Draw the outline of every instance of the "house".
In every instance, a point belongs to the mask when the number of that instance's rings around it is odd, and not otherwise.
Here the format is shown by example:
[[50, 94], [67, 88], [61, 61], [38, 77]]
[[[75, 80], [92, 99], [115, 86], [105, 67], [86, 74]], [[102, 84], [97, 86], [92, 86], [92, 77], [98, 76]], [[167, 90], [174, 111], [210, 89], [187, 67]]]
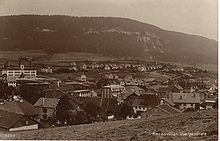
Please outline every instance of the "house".
[[40, 120], [47, 120], [55, 116], [56, 114], [56, 108], [59, 101], [59, 99], [53, 98], [47, 98], [41, 97], [34, 105], [35, 109], [37, 110], [39, 114], [38, 116]]
[[68, 70], [77, 72], [78, 71], [77, 66], [72, 66], [68, 68]]
[[153, 108], [142, 113], [141, 116], [143, 118], [154, 117], [161, 116], [165, 116], [179, 114], [183, 113], [179, 110], [169, 105], [163, 104], [161, 105], [159, 105], [154, 108]]
[[84, 74], [80, 76], [80, 81], [82, 82], [86, 82], [87, 80], [86, 74], [85, 76]]
[[146, 85], [148, 85], [155, 81], [155, 78], [146, 78], [148, 79], [143, 79], [143, 81], [144, 81]]
[[39, 128], [38, 119], [38, 112], [35, 110], [33, 105], [26, 101], [22, 99], [15, 99], [12, 101], [2, 101], [0, 104], [0, 128], [1, 130], [16, 131], [26, 130], [37, 129]]
[[104, 70], [111, 70], [110, 66], [109, 65], [105, 65]]
[[108, 79], [118, 79], [119, 78], [117, 74], [105, 74], [105, 78]]
[[144, 72], [147, 71], [146, 67], [144, 66], [140, 66], [139, 68], [138, 66], [138, 71]]
[[83, 70], [87, 70], [87, 65], [83, 63], [81, 66], [82, 71]]
[[132, 104], [132, 106], [134, 113], [135, 114], [139, 114], [140, 116], [140, 112], [141, 113], [148, 110], [148, 108], [145, 104], [145, 103], [144, 99], [138, 98], [134, 99], [134, 100]]
[[16, 131], [29, 130], [38, 129], [39, 127], [38, 122], [29, 117], [25, 115], [11, 112], [0, 110], [0, 130], [12, 131]]
[[8, 79], [7, 82], [8, 87], [16, 87], [17, 85], [17, 83], [15, 79]]
[[11, 101], [5, 101], [0, 103], [0, 111], [4, 111], [20, 114], [28, 116], [32, 118], [36, 118], [38, 114], [39, 113], [35, 110], [33, 105], [25, 100], [21, 99], [15, 99]]
[[47, 98], [54, 98], [58, 99], [65, 94], [60, 90], [58, 89], [53, 89], [49, 88], [44, 90], [43, 89], [44, 97]]
[[125, 89], [126, 89], [122, 94], [122, 98], [125, 103], [126, 101], [126, 103], [131, 105], [133, 103], [134, 99], [143, 94], [144, 94], [145, 90], [137, 86], [126, 86]]
[[150, 87], [150, 88], [154, 89], [160, 98], [166, 98], [170, 91], [170, 89], [168, 85], [154, 85]]
[[173, 85], [171, 85], [170, 88], [172, 92], [179, 93], [183, 92], [184, 89], [179, 85], [177, 84]]
[[131, 103], [131, 105], [133, 109], [135, 114], [139, 115], [143, 112], [153, 108], [154, 107], [155, 107], [160, 104], [160, 100], [158, 96], [153, 94], [143, 94], [134, 99], [133, 103]]
[[105, 74], [105, 78], [108, 79], [114, 79], [114, 78], [113, 74]]
[[93, 97], [97, 97], [98, 96], [97, 91], [93, 90], [90, 92], [92, 98]]
[[195, 110], [199, 110], [200, 104], [201, 103], [200, 94], [198, 93], [170, 93], [169, 95], [169, 99], [176, 105], [174, 106], [180, 110], [185, 110], [189, 108], [191, 108]]
[[213, 107], [216, 102], [217, 98], [213, 99], [207, 98], [209, 99], [206, 99], [203, 103], [205, 109], [213, 109]]
[[70, 62], [70, 66], [76, 66], [76, 62], [72, 61]]
[[94, 69], [101, 67], [95, 62], [94, 62], [91, 64], [91, 68]]
[[134, 80], [132, 76], [133, 75], [127, 75], [126, 77], [125, 75], [124, 82], [126, 86], [130, 86], [134, 84], [133, 80], [134, 82]]
[[81, 97], [94, 97], [98, 95], [93, 91], [87, 89], [85, 90], [76, 90], [71, 92], [72, 97], [74, 95]]
[[51, 73], [49, 74], [53, 73], [53, 69], [50, 67], [46, 67], [48, 68], [42, 68], [41, 67], [40, 72], [45, 73]]

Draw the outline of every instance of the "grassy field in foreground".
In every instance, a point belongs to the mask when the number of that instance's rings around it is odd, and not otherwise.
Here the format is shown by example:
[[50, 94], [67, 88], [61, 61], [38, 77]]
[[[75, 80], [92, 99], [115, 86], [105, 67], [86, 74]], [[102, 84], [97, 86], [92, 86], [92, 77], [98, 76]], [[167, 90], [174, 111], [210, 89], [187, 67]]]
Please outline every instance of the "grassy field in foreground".
[[[10, 133], [8, 138], [1, 138], [4, 139], [28, 139], [26, 140], [35, 139], [67, 139], [90, 140], [126, 140], [136, 140], [140, 141], [151, 140], [183, 140], [187, 141], [192, 140], [217, 140], [218, 136], [218, 129], [217, 125], [218, 123], [217, 110], [205, 110], [203, 111], [186, 113], [178, 115], [153, 118], [126, 120], [118, 121], [102, 122], [90, 124], [61, 127], [29, 131], [16, 132]], [[186, 134], [180, 134], [184, 132]]]

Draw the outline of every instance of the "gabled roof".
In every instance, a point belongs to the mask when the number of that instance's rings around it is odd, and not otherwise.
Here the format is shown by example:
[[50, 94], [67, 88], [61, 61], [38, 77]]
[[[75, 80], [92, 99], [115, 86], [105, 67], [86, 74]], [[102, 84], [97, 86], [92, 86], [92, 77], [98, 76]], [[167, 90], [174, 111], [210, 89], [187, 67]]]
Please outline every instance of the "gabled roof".
[[8, 129], [11, 127], [23, 117], [25, 115], [10, 112], [6, 111], [0, 110], [0, 127], [2, 127]]
[[39, 113], [35, 110], [33, 105], [25, 100], [20, 101], [22, 102], [18, 101], [5, 101], [3, 105], [2, 103], [0, 106], [0, 111], [5, 111], [14, 113], [28, 116], [33, 116], [38, 114]]
[[34, 107], [38, 107], [51, 108], [56, 108], [57, 105], [59, 101], [59, 99], [51, 98], [46, 98], [42, 97], [39, 99], [38, 100], [34, 105]]
[[129, 96], [133, 94], [137, 94], [135, 95], [139, 96], [144, 93], [145, 90], [139, 87], [135, 86], [126, 86], [125, 88], [126, 90], [122, 93], [123, 97], [123, 99], [125, 99]]
[[157, 114], [158, 114], [158, 111], [156, 110], [159, 110], [166, 113], [166, 114], [171, 115], [183, 113], [181, 111], [171, 106], [164, 104], [163, 105], [159, 105], [154, 108], [151, 109], [144, 112], [143, 114], [149, 115], [154, 114], [152, 115]]
[[171, 106], [165, 104], [161, 105], [160, 105], [156, 107], [162, 110], [171, 115], [173, 114], [177, 114], [181, 113], [181, 111]]
[[172, 101], [166, 98], [161, 98], [161, 100], [163, 100], [170, 105], [173, 106], [175, 105]]
[[46, 95], [44, 96], [49, 96], [47, 95], [52, 96], [47, 98], [59, 98], [64, 95], [65, 95], [65, 93], [58, 89], [52, 89], [48, 88], [50, 89], [46, 89], [42, 91], [45, 92]]
[[179, 90], [183, 90], [183, 88], [179, 85], [175, 85], [173, 86]]
[[60, 85], [59, 90], [63, 92], [70, 91], [68, 90], [72, 91], [75, 90], [75, 87], [71, 85], [65, 84], [64, 85]]
[[124, 86], [118, 85], [111, 84], [113, 85], [104, 86], [104, 88], [124, 88]]

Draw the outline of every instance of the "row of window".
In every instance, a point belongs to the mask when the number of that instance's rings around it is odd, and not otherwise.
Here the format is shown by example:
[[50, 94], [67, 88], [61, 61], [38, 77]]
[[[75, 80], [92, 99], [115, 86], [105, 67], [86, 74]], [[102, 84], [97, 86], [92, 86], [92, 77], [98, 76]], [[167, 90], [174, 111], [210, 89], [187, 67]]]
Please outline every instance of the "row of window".
[[147, 110], [147, 108], [145, 107], [141, 107], [135, 106], [135, 109], [143, 110]]

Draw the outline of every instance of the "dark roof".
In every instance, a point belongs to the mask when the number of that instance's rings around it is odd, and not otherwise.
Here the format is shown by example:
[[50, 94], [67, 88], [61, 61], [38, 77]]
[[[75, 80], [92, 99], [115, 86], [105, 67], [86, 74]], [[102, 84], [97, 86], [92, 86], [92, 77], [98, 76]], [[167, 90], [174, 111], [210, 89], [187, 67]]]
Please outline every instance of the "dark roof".
[[50, 89], [46, 89], [44, 90], [45, 96], [45, 97], [50, 98], [59, 98], [64, 95], [65, 95], [65, 93], [58, 89], [52, 89], [48, 88]]
[[163, 100], [170, 105], [173, 106], [175, 105], [172, 101], [166, 98], [161, 98], [161, 100]]
[[46, 98], [42, 97], [39, 99], [38, 100], [34, 105], [34, 107], [39, 107], [52, 108], [56, 108], [57, 105], [59, 101], [59, 99], [51, 98]]
[[173, 114], [177, 114], [181, 113], [181, 111], [171, 106], [165, 104], [161, 105], [160, 105], [156, 107], [162, 110], [171, 115]]
[[169, 115], [179, 114], [182, 113], [181, 111], [171, 106], [164, 104], [163, 105], [159, 105], [154, 108], [151, 109], [144, 112], [143, 113], [143, 114], [148, 115], [154, 114], [152, 115], [157, 114], [158, 114], [158, 111], [156, 110], [159, 110]]
[[179, 90], [183, 90], [183, 88], [179, 85], [175, 85], [173, 86]]
[[144, 106], [145, 107], [146, 106], [145, 103], [144, 99], [137, 98], [133, 101], [132, 106]]
[[145, 92], [145, 90], [139, 87], [135, 86], [126, 86], [125, 88], [126, 90], [122, 93], [123, 97], [123, 99], [125, 99], [129, 96], [133, 94], [137, 94], [135, 95], [139, 96]]
[[8, 129], [11, 127], [23, 117], [23, 115], [19, 114], [6, 111], [4, 111], [0, 110], [0, 127], [2, 127]]
[[28, 116], [33, 116], [38, 114], [39, 113], [35, 110], [33, 105], [25, 100], [22, 100], [22, 102], [18, 101], [5, 101], [3, 105], [2, 103], [0, 106], [0, 110], [3, 111], [5, 111], [14, 113]]
[[65, 84], [64, 85], [60, 85], [59, 90], [63, 92], [70, 91], [76, 90], [75, 89], [75, 87], [71, 85]]

